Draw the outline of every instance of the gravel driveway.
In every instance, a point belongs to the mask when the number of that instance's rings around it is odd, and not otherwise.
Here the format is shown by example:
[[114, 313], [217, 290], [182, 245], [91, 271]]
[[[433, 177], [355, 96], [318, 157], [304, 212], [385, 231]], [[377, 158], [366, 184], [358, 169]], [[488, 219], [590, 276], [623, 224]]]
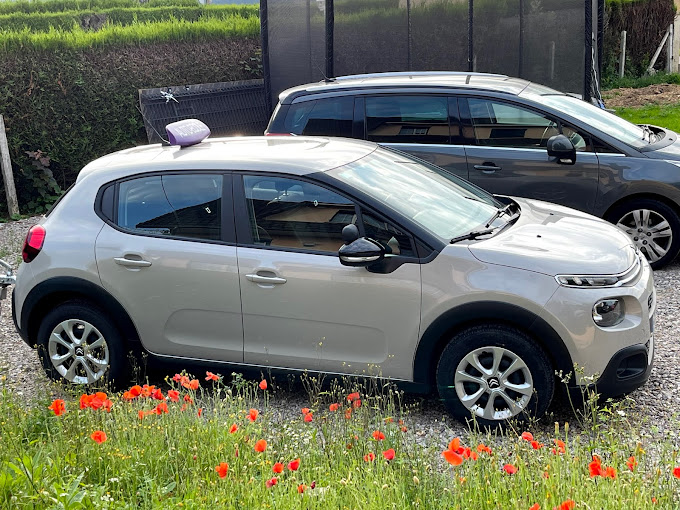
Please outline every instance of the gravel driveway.
[[[655, 364], [648, 384], [629, 395], [635, 405], [628, 408], [627, 419], [650, 441], [652, 437], [663, 437], [677, 441], [677, 415], [680, 411], [680, 345], [677, 334], [680, 329], [680, 258], [679, 261], [655, 273], [657, 291], [656, 342]], [[4, 381], [5, 386], [30, 401], [33, 396], [43, 396], [47, 393], [59, 393], [59, 386], [49, 383], [42, 370], [35, 351], [26, 346], [15, 331], [11, 316], [10, 299], [1, 303], [0, 328], [2, 343], [0, 350], [0, 378]], [[447, 416], [443, 406], [433, 397], [408, 396], [407, 403], [416, 405], [421, 409], [411, 416], [409, 425], [417, 441], [426, 441], [431, 437], [444, 439], [463, 434], [465, 427]], [[26, 231], [38, 218], [33, 218], [14, 222], [0, 224], [0, 256], [15, 266], [20, 262], [20, 251]], [[279, 389], [271, 402], [275, 412], [283, 416], [299, 414], [299, 409], [309, 403], [304, 391], [297, 388], [293, 390]], [[550, 435], [554, 420], [575, 422], [574, 417], [559, 403], [551, 407], [552, 418], [544, 419], [538, 428]]]

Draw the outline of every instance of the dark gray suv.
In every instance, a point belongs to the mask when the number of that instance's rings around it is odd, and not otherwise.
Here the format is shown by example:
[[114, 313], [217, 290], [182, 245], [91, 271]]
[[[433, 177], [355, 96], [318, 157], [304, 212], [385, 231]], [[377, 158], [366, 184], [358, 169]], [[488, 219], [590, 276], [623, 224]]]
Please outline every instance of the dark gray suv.
[[422, 72], [418, 73], [385, 73], [349, 76], [292, 88], [282, 92], [265, 135], [297, 134], [351, 137], [373, 141], [410, 153], [444, 168], [495, 194], [528, 197], [572, 207], [607, 219], [629, 234], [655, 269], [672, 261], [680, 250], [680, 144], [677, 133], [655, 126], [635, 125], [570, 95], [520, 79], [499, 75], [475, 73]]

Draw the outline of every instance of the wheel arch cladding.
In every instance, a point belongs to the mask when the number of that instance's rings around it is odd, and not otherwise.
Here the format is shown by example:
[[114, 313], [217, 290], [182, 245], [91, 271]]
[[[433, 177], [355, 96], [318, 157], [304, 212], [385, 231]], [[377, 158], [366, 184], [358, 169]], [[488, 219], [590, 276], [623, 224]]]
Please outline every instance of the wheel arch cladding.
[[88, 301], [94, 304], [110, 317], [116, 327], [127, 342], [140, 343], [139, 335], [129, 315], [118, 301], [105, 290], [93, 283], [76, 277], [56, 277], [40, 283], [33, 288], [25, 299], [21, 314], [20, 325], [31, 345], [35, 346], [37, 342], [37, 334], [43, 317], [53, 308], [65, 302], [72, 300]]
[[434, 382], [434, 368], [443, 349], [454, 334], [468, 327], [486, 323], [498, 323], [516, 327], [529, 335], [544, 351], [555, 369], [567, 374], [573, 370], [572, 359], [562, 339], [548, 323], [533, 313], [521, 307], [503, 302], [483, 301], [461, 305], [444, 313], [427, 328], [418, 345], [414, 360], [414, 382], [430, 385]]

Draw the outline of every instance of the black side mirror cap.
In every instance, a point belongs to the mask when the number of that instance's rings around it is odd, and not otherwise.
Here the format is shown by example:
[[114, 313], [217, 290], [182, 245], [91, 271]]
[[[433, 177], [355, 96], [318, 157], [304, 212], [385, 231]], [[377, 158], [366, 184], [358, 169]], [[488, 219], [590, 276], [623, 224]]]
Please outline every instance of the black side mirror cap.
[[547, 142], [547, 148], [548, 156], [552, 158], [556, 158], [557, 163], [572, 165], [576, 163], [576, 150], [572, 142], [565, 135], [559, 134], [549, 138]]
[[359, 267], [365, 267], [370, 265], [383, 259], [385, 254], [383, 247], [376, 242], [367, 238], [363, 237], [357, 239], [350, 243], [344, 245], [340, 248], [338, 253], [341, 264], [346, 266]]

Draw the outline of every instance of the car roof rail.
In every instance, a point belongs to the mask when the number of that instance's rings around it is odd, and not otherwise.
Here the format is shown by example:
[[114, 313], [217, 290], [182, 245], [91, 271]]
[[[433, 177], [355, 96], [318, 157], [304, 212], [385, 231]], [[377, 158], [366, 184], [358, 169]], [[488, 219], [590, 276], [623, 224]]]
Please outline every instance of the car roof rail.
[[425, 76], [439, 75], [440, 76], [452, 75], [461, 76], [475, 76], [498, 77], [507, 78], [507, 75], [491, 73], [470, 72], [454, 71], [401, 71], [399, 72], [385, 72], [348, 75], [336, 77], [331, 79], [333, 81], [339, 81], [370, 78], [387, 77]]

